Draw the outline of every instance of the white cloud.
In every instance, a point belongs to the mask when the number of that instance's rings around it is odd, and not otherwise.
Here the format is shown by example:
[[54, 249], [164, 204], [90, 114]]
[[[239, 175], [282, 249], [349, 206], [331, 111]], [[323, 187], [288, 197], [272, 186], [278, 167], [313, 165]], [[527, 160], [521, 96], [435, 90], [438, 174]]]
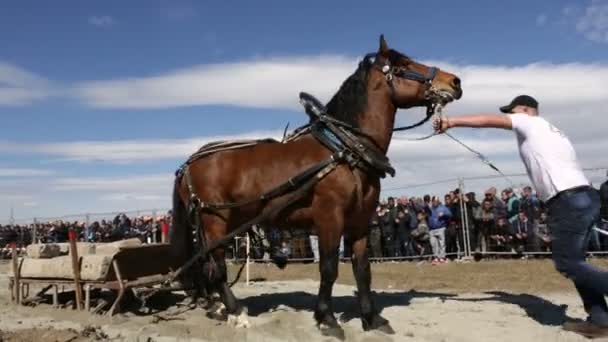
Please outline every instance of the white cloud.
[[174, 178], [172, 174], [161, 174], [157, 175], [126, 176], [116, 177], [91, 177], [59, 178], [50, 182], [50, 189], [57, 191], [84, 191], [107, 192], [124, 192], [141, 191], [147, 189], [155, 189], [152, 191], [157, 191], [162, 187], [169, 193], [171, 183]]
[[582, 16], [578, 18], [578, 21], [576, 27], [577, 31], [583, 34], [589, 40], [600, 43], [608, 43], [608, 0], [592, 0], [590, 4], [586, 7]]
[[243, 62], [196, 66], [167, 72], [156, 76], [86, 82], [75, 86], [77, 96], [93, 107], [110, 108], [134, 108], [141, 109], [204, 105], [228, 105], [233, 106], [294, 109], [298, 107], [298, 93], [303, 89], [307, 89], [323, 96], [328, 96], [337, 90], [341, 82], [355, 69], [356, 59], [337, 56], [322, 56], [316, 57], [273, 58]]
[[[80, 98], [93, 107], [142, 109], [205, 105], [227, 105], [234, 106], [295, 109], [299, 107], [297, 95], [302, 89], [313, 93], [327, 101], [347, 76], [355, 70], [356, 58], [336, 56], [322, 56], [275, 59], [198, 66], [167, 72], [157, 76], [85, 82], [76, 86], [75, 91]], [[523, 92], [532, 92], [542, 101], [563, 105], [585, 101], [605, 101], [608, 96], [608, 66], [599, 64], [561, 64], [539, 63], [520, 66], [470, 65], [456, 65], [440, 62], [429, 61], [428, 64], [435, 64], [462, 77], [465, 92], [462, 102], [477, 105], [488, 105]]]
[[114, 18], [110, 16], [104, 15], [102, 16], [91, 16], [87, 19], [89, 24], [97, 27], [106, 28], [110, 27], [116, 24], [116, 22]]
[[54, 171], [42, 169], [16, 168], [12, 168], [0, 167], [0, 177], [26, 177], [45, 176], [52, 175]]
[[224, 135], [197, 137], [182, 139], [138, 140], [103, 141], [81, 141], [58, 143], [24, 144], [18, 144], [4, 141], [0, 141], [0, 153], [15, 153], [40, 154], [56, 158], [62, 161], [129, 163], [150, 160], [160, 160], [182, 158], [186, 158], [203, 145], [213, 141], [243, 139], [252, 139], [272, 137], [280, 140], [282, 132], [276, 131], [262, 131], [258, 132], [249, 132], [237, 135]]
[[542, 13], [538, 15], [536, 19], [536, 25], [540, 27], [544, 26], [547, 22], [548, 16], [544, 13]]
[[44, 99], [48, 97], [52, 94], [51, 89], [51, 85], [49, 81], [42, 77], [10, 63], [0, 61], [0, 106], [5, 105], [12, 106], [28, 104], [38, 100]]
[[151, 194], [127, 193], [118, 193], [114, 194], [104, 195], [100, 197], [100, 200], [107, 201], [119, 202], [140, 201], [145, 201], [156, 202], [161, 200], [165, 200], [164, 196]]

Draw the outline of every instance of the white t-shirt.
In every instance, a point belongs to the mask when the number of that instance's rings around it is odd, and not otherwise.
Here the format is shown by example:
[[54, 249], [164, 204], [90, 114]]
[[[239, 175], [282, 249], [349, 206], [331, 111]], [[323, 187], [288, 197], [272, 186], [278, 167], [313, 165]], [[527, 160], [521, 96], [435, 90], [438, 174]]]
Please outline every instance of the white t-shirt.
[[543, 118], [524, 114], [510, 114], [513, 130], [516, 134], [521, 158], [540, 199], [546, 201], [561, 191], [571, 188], [590, 184], [578, 162], [574, 148], [566, 135]]

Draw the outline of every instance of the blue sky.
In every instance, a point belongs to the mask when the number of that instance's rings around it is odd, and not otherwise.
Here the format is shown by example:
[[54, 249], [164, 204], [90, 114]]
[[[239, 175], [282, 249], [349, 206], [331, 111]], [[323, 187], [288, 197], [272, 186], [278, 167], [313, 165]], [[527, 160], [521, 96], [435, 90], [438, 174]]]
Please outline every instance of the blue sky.
[[[391, 47], [424, 61], [464, 73], [464, 102], [454, 105], [455, 114], [473, 110], [492, 110], [520, 90], [543, 95], [557, 122], [567, 126], [574, 142], [591, 148], [582, 150], [586, 167], [606, 166], [591, 153], [606, 126], [606, 116], [595, 115], [607, 102], [606, 84], [608, 48], [608, 1], [400, 1], [214, 2], [192, 1], [62, 1], [48, 2], [7, 0], [0, 7], [0, 113], [2, 132], [0, 139], [0, 221], [14, 208], [16, 217], [50, 216], [70, 213], [168, 207], [172, 172], [184, 158], [207, 138], [276, 135], [288, 121], [294, 126], [306, 120], [297, 104], [297, 91], [307, 90], [327, 100], [364, 54], [376, 50], [379, 33], [384, 33]], [[413, 145], [426, 159], [411, 152], [412, 145], [397, 144], [393, 153], [397, 164], [403, 165], [403, 177], [388, 181], [388, 188], [428, 180], [427, 165], [438, 164], [430, 152], [435, 148], [454, 152], [445, 158], [448, 165], [464, 164], [470, 168], [470, 158], [442, 139], [425, 145]], [[484, 142], [487, 152], [514, 171], [521, 170], [511, 146], [511, 135], [464, 131], [461, 135], [475, 143]], [[442, 179], [490, 172], [452, 167], [453, 172], [431, 175]], [[590, 129], [571, 120], [573, 112], [599, 123]], [[583, 84], [574, 92], [565, 85], [573, 81]], [[485, 96], [501, 92], [501, 97]]]

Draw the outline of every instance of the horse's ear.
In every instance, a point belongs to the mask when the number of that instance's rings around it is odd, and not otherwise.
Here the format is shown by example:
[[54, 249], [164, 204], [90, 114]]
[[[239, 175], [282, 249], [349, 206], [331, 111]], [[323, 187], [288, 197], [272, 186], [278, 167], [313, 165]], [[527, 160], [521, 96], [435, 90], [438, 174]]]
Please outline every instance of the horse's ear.
[[385, 39], [384, 38], [384, 34], [380, 35], [379, 53], [386, 56], [387, 55], [388, 55], [390, 49]]

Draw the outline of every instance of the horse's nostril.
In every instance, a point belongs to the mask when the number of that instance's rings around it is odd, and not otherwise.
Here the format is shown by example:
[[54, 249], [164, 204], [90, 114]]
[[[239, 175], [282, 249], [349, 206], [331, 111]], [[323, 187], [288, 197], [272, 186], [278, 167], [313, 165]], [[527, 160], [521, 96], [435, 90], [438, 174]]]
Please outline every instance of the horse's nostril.
[[460, 88], [461, 84], [461, 80], [457, 77], [454, 77], [453, 82], [452, 80], [452, 85], [456, 88]]

